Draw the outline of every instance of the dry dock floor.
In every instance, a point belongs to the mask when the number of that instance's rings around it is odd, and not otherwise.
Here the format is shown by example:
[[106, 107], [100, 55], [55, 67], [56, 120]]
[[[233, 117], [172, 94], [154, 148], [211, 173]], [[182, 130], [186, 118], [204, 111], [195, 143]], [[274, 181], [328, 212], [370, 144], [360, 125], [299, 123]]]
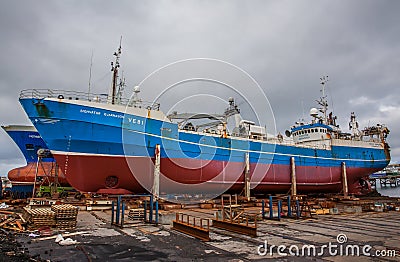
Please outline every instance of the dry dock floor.
[[[121, 229], [110, 225], [111, 217], [111, 211], [80, 211], [78, 215], [78, 222], [76, 230], [70, 232], [87, 232], [70, 237], [80, 243], [75, 245], [61, 246], [52, 239], [38, 241], [26, 235], [21, 235], [16, 238], [30, 255], [43, 260], [58, 261], [203, 261], [245, 261], [260, 260], [285, 261], [400, 261], [400, 212], [396, 211], [384, 212], [365, 212], [357, 214], [337, 215], [319, 215], [317, 219], [284, 219], [280, 221], [266, 220], [258, 222], [258, 232], [256, 238], [223, 230], [212, 228], [210, 233], [211, 241], [203, 242], [194, 238], [172, 230], [170, 222], [176, 212], [181, 212], [203, 218], [213, 218], [216, 210], [200, 209], [186, 209], [182, 210], [166, 211], [161, 212], [161, 220], [164, 224], [154, 225], [141, 223]], [[366, 250], [371, 256], [362, 255], [358, 256], [333, 255], [326, 249], [319, 254], [322, 245], [337, 244], [336, 252], [340, 252], [337, 238], [338, 234], [344, 234], [347, 240], [342, 246], [346, 249], [346, 245], [358, 246], [360, 251], [365, 245], [370, 245], [371, 249]], [[266, 241], [269, 252], [270, 245], [284, 245], [286, 249], [279, 255], [275, 247], [272, 253], [263, 254]], [[376, 250], [396, 250], [396, 256], [376, 257]], [[311, 245], [316, 247], [316, 256], [306, 254], [308, 249]], [[299, 256], [286, 256], [290, 250], [296, 254], [296, 246], [299, 250]], [[304, 245], [308, 245], [305, 250], [303, 257], [301, 251]]]

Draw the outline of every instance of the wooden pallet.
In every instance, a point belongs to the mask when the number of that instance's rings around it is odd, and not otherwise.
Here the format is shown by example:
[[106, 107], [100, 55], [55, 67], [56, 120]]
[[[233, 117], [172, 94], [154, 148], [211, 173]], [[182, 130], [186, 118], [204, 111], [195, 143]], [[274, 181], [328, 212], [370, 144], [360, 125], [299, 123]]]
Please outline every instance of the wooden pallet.
[[78, 208], [72, 205], [68, 204], [62, 204], [60, 205], [52, 205], [51, 209], [55, 212], [56, 216], [56, 227], [59, 229], [72, 229], [76, 228], [77, 222]]
[[36, 218], [37, 217], [55, 217], [55, 212], [47, 208], [40, 208], [32, 209], [24, 208], [25, 212], [29, 215]]
[[63, 205], [54, 205], [50, 208], [40, 208], [32, 209], [24, 208], [24, 217], [28, 223], [30, 228], [34, 229], [35, 228], [44, 227], [42, 226], [56, 227], [59, 229], [74, 229], [77, 224], [77, 220], [78, 208], [68, 204]]
[[77, 222], [76, 220], [57, 220], [56, 225], [57, 228], [60, 229], [72, 229], [76, 228]]
[[23, 214], [24, 219], [28, 222], [28, 226], [31, 228], [35, 228], [45, 226], [55, 226], [56, 224], [56, 218], [55, 213], [51, 210], [47, 208], [40, 208], [32, 209], [24, 208], [24, 216]]
[[57, 220], [58, 219], [74, 219], [76, 220], [78, 212], [78, 208], [72, 205], [68, 204], [64, 204], [60, 205], [52, 205], [51, 210], [55, 212]]

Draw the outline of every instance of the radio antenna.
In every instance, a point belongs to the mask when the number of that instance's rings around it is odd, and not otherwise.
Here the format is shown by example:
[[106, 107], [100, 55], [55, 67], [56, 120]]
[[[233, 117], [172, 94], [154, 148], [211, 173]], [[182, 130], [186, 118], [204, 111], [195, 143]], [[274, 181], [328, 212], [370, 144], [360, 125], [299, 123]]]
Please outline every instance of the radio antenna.
[[90, 67], [89, 74], [88, 89], [88, 99], [90, 102], [90, 98], [89, 95], [90, 97], [91, 87], [91, 82], [92, 70], [93, 54], [93, 50], [92, 50], [91, 54], [91, 58]]

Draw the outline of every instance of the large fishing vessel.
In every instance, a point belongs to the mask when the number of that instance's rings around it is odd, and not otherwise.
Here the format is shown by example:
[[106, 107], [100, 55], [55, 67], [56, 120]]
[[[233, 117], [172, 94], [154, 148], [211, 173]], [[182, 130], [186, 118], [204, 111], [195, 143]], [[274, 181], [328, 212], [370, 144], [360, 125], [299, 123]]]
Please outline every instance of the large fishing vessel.
[[[298, 122], [286, 132], [287, 138], [279, 134], [273, 136], [266, 133], [265, 127], [257, 125], [253, 122], [241, 119], [239, 109], [231, 97], [227, 103], [228, 109], [221, 115], [203, 114], [163, 114], [158, 103], [145, 103], [138, 98], [139, 88], [135, 87], [133, 99], [123, 100], [117, 88], [120, 48], [113, 66], [112, 88], [109, 95], [94, 95], [82, 92], [69, 92], [58, 90], [23, 90], [20, 95], [20, 102], [30, 119], [44, 139], [71, 185], [80, 191], [91, 192], [108, 192], [119, 193], [155, 191], [162, 193], [210, 193], [243, 190], [247, 184], [254, 193], [288, 192], [295, 182], [297, 192], [339, 192], [343, 190], [343, 180], [344, 174], [349, 193], [360, 194], [365, 183], [362, 178], [382, 169], [390, 162], [389, 147], [385, 140], [389, 130], [382, 124], [360, 130], [353, 112], [350, 119], [350, 133], [341, 132], [335, 118], [329, 111], [325, 93], [318, 101], [320, 107], [311, 109], [311, 123]], [[235, 128], [229, 133], [226, 127], [228, 119], [235, 119]], [[201, 118], [212, 119], [211, 123], [195, 125], [195, 120]], [[322, 79], [323, 90], [327, 79]]]
[[[37, 131], [34, 126], [14, 125], [7, 126], [1, 126], [19, 148], [25, 158], [27, 164], [25, 166], [14, 168], [8, 172], [8, 179], [12, 182], [13, 186], [26, 184], [27, 185], [33, 185], [35, 178], [40, 182], [49, 183], [53, 183], [56, 165], [54, 159], [50, 153], [45, 143]], [[64, 185], [68, 184], [64, 176], [58, 166], [58, 183]], [[43, 152], [44, 156], [38, 163], [38, 151]]]

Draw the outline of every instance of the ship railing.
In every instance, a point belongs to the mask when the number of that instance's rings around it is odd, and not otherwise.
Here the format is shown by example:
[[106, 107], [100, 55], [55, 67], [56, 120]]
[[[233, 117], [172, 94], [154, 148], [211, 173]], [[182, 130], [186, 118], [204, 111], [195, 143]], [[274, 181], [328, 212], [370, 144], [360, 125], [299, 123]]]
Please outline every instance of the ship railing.
[[372, 138], [370, 137], [368, 138], [364, 138], [361, 140], [359, 141], [368, 142], [381, 143], [381, 139], [379, 138], [372, 137]]
[[276, 144], [288, 146], [294, 146], [303, 148], [314, 149], [330, 149], [330, 145], [324, 144], [316, 144], [298, 143], [297, 144], [293, 141], [289, 140], [278, 141], [278, 139], [276, 139], [274, 140]]
[[[53, 98], [73, 100], [79, 100], [100, 103], [111, 103], [111, 98], [106, 94], [97, 94], [79, 91], [58, 90], [46, 89], [27, 89], [21, 91], [19, 99], [28, 98], [35, 98], [39, 99], [48, 98]], [[160, 108], [160, 104], [155, 102], [139, 101], [133, 101], [127, 98], [121, 98], [115, 97], [115, 104], [132, 107], [142, 108], [156, 110], [158, 111]]]

